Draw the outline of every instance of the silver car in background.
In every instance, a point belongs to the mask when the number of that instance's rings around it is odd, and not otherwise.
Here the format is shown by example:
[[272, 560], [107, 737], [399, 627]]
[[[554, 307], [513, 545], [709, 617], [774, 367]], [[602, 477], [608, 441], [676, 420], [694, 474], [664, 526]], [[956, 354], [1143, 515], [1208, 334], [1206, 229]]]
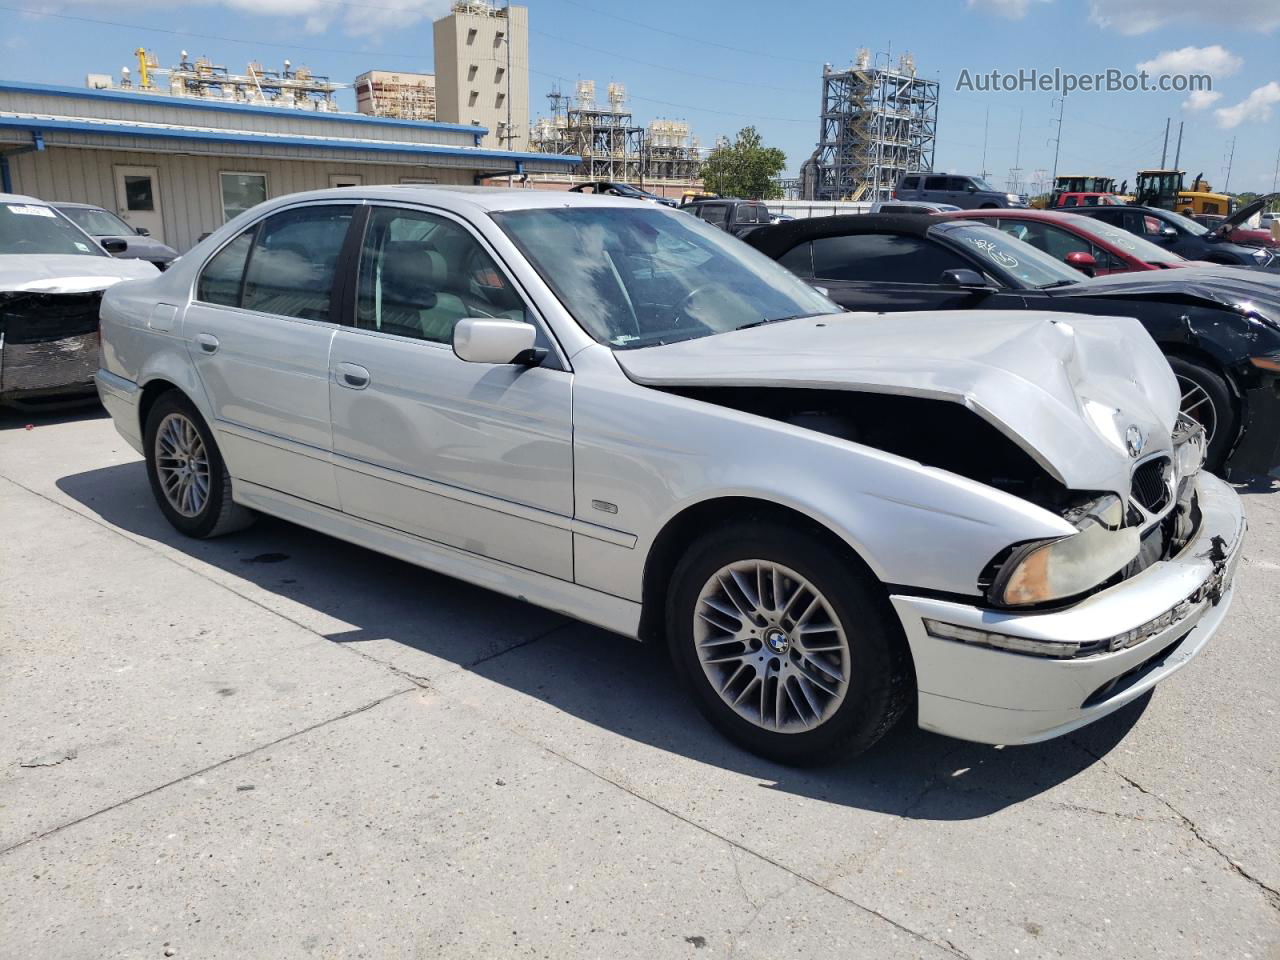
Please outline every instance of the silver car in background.
[[1161, 353], [1135, 320], [1026, 312], [866, 315], [846, 313], [766, 257], [692, 216], [621, 199], [540, 192], [416, 187], [341, 189], [279, 198], [236, 217], [156, 279], [116, 287], [105, 297], [99, 391], [121, 434], [144, 456], [158, 506], [178, 530], [198, 538], [229, 532], [262, 511], [647, 641], [664, 640], [700, 708], [719, 729], [748, 748], [789, 763], [815, 761], [868, 748], [905, 713], [929, 731], [1009, 745], [1050, 738], [1085, 724], [1136, 698], [1198, 654], [1226, 615], [1245, 525], [1236, 493], [1200, 468], [1205, 446], [1198, 427], [1178, 417], [1179, 390]]

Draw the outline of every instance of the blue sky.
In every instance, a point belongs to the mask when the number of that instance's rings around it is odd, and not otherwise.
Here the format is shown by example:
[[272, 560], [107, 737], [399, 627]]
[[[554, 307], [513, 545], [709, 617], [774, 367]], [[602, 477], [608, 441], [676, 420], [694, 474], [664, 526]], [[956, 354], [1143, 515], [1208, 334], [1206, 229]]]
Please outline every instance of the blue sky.
[[[1040, 69], [1089, 73], [1155, 61], [1214, 75], [1214, 97], [1191, 103], [1179, 93], [1072, 93], [1066, 104], [1059, 172], [1106, 173], [1131, 180], [1137, 167], [1158, 164], [1166, 117], [1186, 121], [1181, 166], [1223, 188], [1230, 140], [1237, 138], [1230, 189], [1271, 189], [1280, 147], [1280, 0], [1031, 0], [923, 0], [895, 5], [804, 0], [617, 3], [609, 0], [530, 0], [531, 115], [546, 112], [543, 95], [558, 78], [567, 91], [578, 78], [626, 83], [637, 119], [686, 118], [705, 145], [751, 122], [786, 153], [793, 173], [817, 141], [822, 64], [850, 64], [858, 48], [913, 53], [921, 73], [942, 82], [937, 168], [974, 173], [984, 169], [1001, 185], [1016, 162], [1026, 173], [1053, 167], [1053, 93], [964, 93], [954, 90], [961, 71]], [[285, 58], [346, 82], [367, 68], [431, 69], [431, 19], [447, 9], [447, 0], [171, 0], [166, 4], [128, 0], [0, 0], [0, 77], [78, 85], [89, 72], [117, 72], [140, 43], [173, 64], [182, 48], [240, 70], [250, 58], [275, 65]], [[122, 24], [118, 26], [11, 12], [14, 7]]]

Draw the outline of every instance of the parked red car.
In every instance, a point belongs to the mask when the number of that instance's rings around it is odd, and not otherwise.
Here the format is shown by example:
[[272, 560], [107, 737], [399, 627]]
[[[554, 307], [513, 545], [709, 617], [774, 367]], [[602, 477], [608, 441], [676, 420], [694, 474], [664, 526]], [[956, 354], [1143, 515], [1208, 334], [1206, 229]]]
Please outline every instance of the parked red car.
[[1055, 209], [1083, 206], [1108, 205], [1120, 205], [1124, 202], [1115, 194], [1095, 192], [1065, 192], [1057, 195], [1054, 205]]
[[1199, 262], [1188, 260], [1118, 227], [1091, 218], [1064, 212], [1031, 210], [966, 210], [937, 216], [978, 220], [994, 226], [1091, 276], [1136, 271], [1164, 269], [1203, 265]]

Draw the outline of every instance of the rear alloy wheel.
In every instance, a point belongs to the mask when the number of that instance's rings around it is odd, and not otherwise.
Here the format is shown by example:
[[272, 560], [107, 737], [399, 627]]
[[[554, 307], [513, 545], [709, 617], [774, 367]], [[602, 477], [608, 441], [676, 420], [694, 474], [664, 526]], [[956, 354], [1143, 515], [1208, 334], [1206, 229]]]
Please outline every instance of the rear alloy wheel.
[[813, 535], [770, 522], [727, 526], [694, 542], [676, 568], [668, 596], [668, 638], [673, 661], [706, 717], [724, 734], [750, 750], [780, 762], [805, 765], [863, 752], [889, 730], [909, 705], [914, 686], [906, 641], [879, 585], [856, 559]]
[[1220, 472], [1235, 441], [1238, 428], [1238, 415], [1231, 391], [1221, 376], [1204, 366], [1176, 357], [1169, 357], [1169, 362], [1176, 376], [1181, 396], [1180, 410], [1201, 425], [1205, 429], [1207, 447], [1206, 466], [1211, 471]]
[[231, 501], [231, 480], [208, 426], [190, 401], [174, 389], [160, 396], [149, 411], [145, 429], [145, 446], [147, 471], [154, 496], [169, 522], [182, 533], [196, 538], [208, 538], [241, 529], [253, 521], [253, 512]]

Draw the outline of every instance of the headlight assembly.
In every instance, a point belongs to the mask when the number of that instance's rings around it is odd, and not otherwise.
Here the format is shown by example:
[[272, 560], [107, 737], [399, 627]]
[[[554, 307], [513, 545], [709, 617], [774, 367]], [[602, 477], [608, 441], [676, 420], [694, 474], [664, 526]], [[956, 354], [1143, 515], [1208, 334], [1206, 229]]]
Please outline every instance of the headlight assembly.
[[1024, 544], [1013, 552], [1001, 567], [992, 584], [991, 597], [1000, 606], [1024, 606], [1045, 603], [1078, 595], [1098, 585], [1123, 568], [1137, 556], [1139, 549], [1139, 533], [1137, 527], [1123, 528], [1124, 505], [1118, 496], [1109, 495], [1087, 506], [1076, 523], [1078, 532], [1061, 539]]

